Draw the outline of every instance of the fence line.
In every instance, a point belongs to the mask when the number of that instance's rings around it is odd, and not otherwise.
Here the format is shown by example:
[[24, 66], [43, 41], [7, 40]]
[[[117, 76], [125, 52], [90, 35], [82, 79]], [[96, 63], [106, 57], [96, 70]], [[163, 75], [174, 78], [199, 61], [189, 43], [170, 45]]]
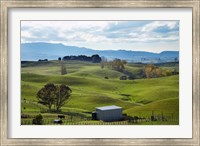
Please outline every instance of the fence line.
[[[139, 118], [138, 116], [133, 116], [135, 117], [124, 115], [125, 119], [122, 121], [108, 122], [96, 121], [92, 120], [92, 117], [86, 117], [85, 115], [77, 113], [72, 113], [64, 112], [55, 114], [55, 116], [49, 117], [45, 117], [44, 115], [43, 124], [46, 125], [51, 125], [55, 124], [52, 122], [59, 117], [56, 117], [60, 114], [64, 115], [64, 117], [66, 118], [62, 119], [63, 123], [63, 125], [131, 125], [143, 123], [151, 124], [157, 121], [158, 122], [177, 122], [180, 120], [174, 117], [174, 113], [165, 113], [161, 112], [151, 111], [151, 112], [150, 116], [143, 116], [142, 113], [137, 113], [139, 114]], [[32, 125], [32, 117], [27, 116], [27, 118], [21, 118], [21, 124], [24, 125]], [[29, 102], [32, 104], [36, 104], [37, 103]]]
[[[63, 121], [63, 124], [61, 125], [133, 125], [138, 124], [144, 122], [151, 124], [154, 124], [152, 123], [157, 121], [152, 121], [150, 120], [152, 119], [144, 119], [136, 121], [132, 120], [132, 121], [127, 120], [123, 121], [108, 122], [96, 121], [88, 121], [90, 122], [86, 121], [82, 120], [83, 121], [69, 121], [65, 119], [61, 121]], [[44, 125], [59, 125], [53, 123], [53, 119], [44, 119], [43, 122]], [[32, 119], [23, 119], [21, 122], [22, 125], [32, 125]], [[175, 118], [171, 120], [169, 119], [168, 118], [167, 122], [178, 122], [178, 119], [175, 119]], [[158, 121], [159, 122], [166, 122], [164, 121]]]

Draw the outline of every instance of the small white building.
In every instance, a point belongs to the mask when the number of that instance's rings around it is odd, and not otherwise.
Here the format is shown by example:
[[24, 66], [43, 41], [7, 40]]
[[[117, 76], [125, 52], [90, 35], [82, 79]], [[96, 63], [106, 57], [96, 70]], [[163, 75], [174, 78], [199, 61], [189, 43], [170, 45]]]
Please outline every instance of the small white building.
[[96, 115], [96, 119], [98, 120], [107, 121], [118, 121], [123, 119], [122, 111], [122, 107], [117, 106], [113, 105], [112, 106], [96, 107], [96, 113], [95, 111]]

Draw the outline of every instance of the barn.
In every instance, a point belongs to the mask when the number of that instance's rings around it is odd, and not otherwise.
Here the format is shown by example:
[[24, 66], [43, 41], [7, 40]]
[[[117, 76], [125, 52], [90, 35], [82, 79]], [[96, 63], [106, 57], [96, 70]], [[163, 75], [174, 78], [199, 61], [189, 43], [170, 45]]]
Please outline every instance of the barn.
[[93, 118], [95, 115], [95, 119], [109, 122], [110, 121], [118, 121], [123, 119], [122, 111], [122, 107], [117, 106], [113, 105], [111, 106], [106, 106], [100, 107], [96, 107], [96, 112], [93, 112]]

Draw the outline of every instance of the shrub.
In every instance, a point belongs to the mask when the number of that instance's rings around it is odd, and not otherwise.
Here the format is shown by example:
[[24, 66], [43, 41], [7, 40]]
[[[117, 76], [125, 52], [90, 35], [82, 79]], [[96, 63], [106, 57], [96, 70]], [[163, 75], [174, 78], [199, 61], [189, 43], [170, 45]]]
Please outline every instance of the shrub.
[[21, 117], [22, 118], [29, 118], [30, 116], [26, 114], [22, 114]]
[[42, 125], [43, 123], [43, 116], [40, 114], [38, 115], [32, 120], [32, 124], [38, 125]]
[[122, 76], [121, 75], [120, 80], [127, 80], [127, 76]]
[[109, 79], [106, 75], [104, 78], [105, 79]]

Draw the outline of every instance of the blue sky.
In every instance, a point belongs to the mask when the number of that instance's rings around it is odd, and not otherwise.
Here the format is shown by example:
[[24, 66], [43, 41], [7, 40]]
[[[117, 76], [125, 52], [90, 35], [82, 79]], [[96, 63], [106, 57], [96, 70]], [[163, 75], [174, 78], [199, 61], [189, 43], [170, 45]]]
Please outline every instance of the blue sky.
[[74, 46], [85, 47], [98, 50], [124, 50], [141, 51], [156, 52], [158, 53], [164, 51], [179, 51], [179, 21], [21, 21], [21, 43], [41, 42], [56, 43], [61, 43], [70, 46]]

